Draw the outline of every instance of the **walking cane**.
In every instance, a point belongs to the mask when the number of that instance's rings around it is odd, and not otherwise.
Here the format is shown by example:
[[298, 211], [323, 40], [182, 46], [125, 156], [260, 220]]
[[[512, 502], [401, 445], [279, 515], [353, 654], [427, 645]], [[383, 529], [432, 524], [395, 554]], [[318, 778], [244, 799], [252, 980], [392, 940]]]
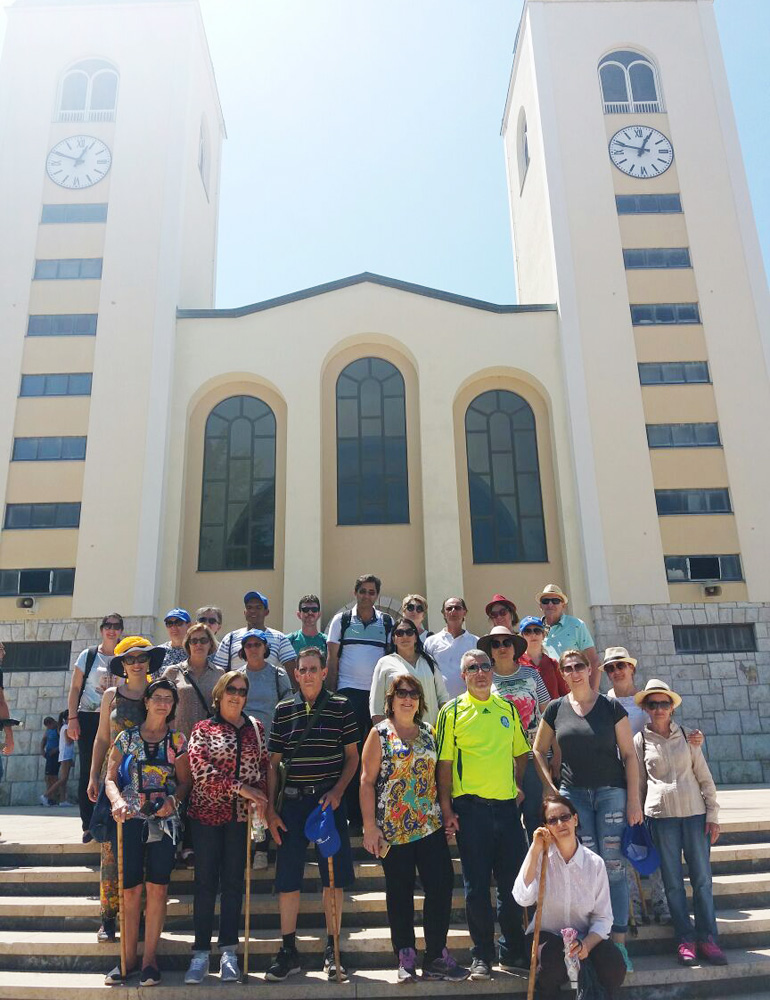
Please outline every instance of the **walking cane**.
[[246, 829], [246, 851], [245, 874], [245, 915], [244, 938], [244, 952], [242, 981], [246, 982], [249, 974], [250, 925], [251, 863], [252, 814], [252, 802], [247, 802], [248, 810]]
[[125, 982], [127, 975], [127, 967], [126, 950], [127, 946], [125, 920], [124, 895], [123, 843], [123, 820], [118, 820], [117, 825], [117, 857], [118, 879], [118, 908], [120, 939], [120, 962], [122, 978]]
[[331, 896], [331, 902], [333, 929], [333, 936], [336, 978], [337, 983], [342, 983], [339, 941], [339, 934], [334, 873], [333, 860], [333, 855], [327, 858], [329, 878], [329, 888]]
[[543, 849], [538, 896], [531, 955], [530, 970], [527, 995], [527, 1000], [533, 1000], [535, 987], [535, 981], [537, 966], [537, 957], [544, 899], [547, 869], [547, 848]]

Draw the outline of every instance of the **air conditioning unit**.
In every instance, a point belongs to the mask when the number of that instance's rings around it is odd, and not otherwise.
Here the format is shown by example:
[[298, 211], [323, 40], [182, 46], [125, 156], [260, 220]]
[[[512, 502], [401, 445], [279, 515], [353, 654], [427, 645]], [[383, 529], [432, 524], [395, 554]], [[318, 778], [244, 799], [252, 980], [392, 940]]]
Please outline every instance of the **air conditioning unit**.
[[29, 596], [23, 596], [16, 599], [16, 607], [24, 610], [29, 614], [34, 614], [37, 608], [37, 602], [36, 598]]
[[706, 597], [719, 597], [722, 593], [722, 587], [717, 583], [710, 583], [712, 582], [703, 584], [703, 590]]

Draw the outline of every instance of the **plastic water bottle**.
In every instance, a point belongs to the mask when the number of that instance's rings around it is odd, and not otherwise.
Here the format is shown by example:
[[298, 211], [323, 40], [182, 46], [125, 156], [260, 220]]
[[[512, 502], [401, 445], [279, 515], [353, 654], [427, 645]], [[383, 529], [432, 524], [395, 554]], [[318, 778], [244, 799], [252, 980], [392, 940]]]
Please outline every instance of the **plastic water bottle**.
[[266, 837], [266, 823], [255, 814], [252, 820], [251, 836], [254, 843], [261, 843], [265, 841]]
[[577, 989], [580, 966], [580, 961], [577, 957], [570, 954], [570, 948], [573, 942], [577, 940], [578, 936], [577, 930], [573, 928], [566, 928], [561, 930], [561, 934], [564, 942], [564, 958], [571, 989]]

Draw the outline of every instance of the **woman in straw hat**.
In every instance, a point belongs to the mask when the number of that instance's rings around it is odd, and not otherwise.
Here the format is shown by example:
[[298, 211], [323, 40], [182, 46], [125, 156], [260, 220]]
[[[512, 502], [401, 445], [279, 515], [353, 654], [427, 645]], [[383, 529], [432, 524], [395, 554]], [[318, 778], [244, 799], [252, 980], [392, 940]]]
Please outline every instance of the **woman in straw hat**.
[[[718, 944], [710, 862], [710, 847], [719, 837], [718, 807], [714, 782], [700, 747], [688, 742], [683, 729], [673, 719], [674, 710], [681, 704], [682, 698], [663, 681], [652, 678], [634, 699], [648, 714], [649, 722], [633, 739], [640, 767], [641, 796], [645, 814], [649, 819], [653, 839], [660, 855], [662, 877], [678, 943], [677, 947], [679, 963], [690, 966], [700, 958], [717, 965], [724, 965], [728, 961]], [[695, 917], [694, 928], [687, 907], [682, 866], [683, 851], [692, 888]]]

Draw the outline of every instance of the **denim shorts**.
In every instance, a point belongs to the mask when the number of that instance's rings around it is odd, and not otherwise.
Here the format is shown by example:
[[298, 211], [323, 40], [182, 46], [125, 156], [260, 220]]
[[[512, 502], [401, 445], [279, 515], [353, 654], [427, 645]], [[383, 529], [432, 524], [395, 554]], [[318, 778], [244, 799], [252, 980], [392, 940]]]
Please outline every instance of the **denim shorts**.
[[[275, 891], [279, 893], [301, 891], [308, 843], [304, 830], [306, 820], [318, 803], [318, 796], [308, 796], [294, 799], [285, 798], [280, 816], [288, 829], [280, 832], [282, 843], [277, 845]], [[348, 830], [346, 807], [343, 799], [334, 814], [336, 828], [340, 837], [341, 845], [334, 857], [333, 866], [336, 888], [349, 888], [355, 879]], [[329, 884], [328, 862], [315, 847], [322, 885], [327, 888]]]

